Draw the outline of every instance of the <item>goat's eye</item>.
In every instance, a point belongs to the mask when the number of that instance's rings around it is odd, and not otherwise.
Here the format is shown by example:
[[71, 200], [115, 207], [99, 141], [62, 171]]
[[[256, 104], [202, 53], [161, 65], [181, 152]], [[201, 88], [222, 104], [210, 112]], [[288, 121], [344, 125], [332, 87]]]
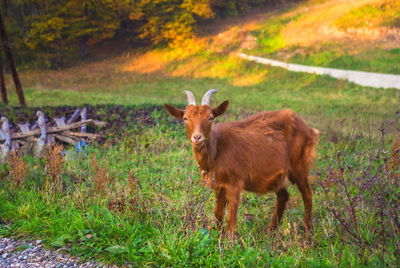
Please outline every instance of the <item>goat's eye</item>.
[[184, 117], [183, 120], [186, 121], [189, 119], [186, 117]]
[[209, 121], [213, 121], [214, 120], [214, 116], [213, 118], [212, 116], [208, 118]]

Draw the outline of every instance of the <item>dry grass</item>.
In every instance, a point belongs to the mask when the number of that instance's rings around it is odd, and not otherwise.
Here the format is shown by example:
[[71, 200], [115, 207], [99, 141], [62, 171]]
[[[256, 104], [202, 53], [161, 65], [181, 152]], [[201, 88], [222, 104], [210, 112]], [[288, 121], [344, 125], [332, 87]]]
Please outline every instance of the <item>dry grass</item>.
[[133, 175], [133, 171], [131, 170], [128, 175], [127, 179], [128, 183], [128, 192], [130, 196], [135, 196], [135, 192], [137, 189], [137, 178]]
[[9, 155], [8, 162], [9, 160], [10, 170], [10, 176], [11, 184], [17, 186], [15, 187], [20, 187], [24, 182], [26, 178], [28, 167], [25, 161], [17, 153], [13, 152]]
[[94, 172], [94, 177], [93, 175], [92, 180], [94, 184], [94, 189], [96, 194], [102, 194], [107, 190], [108, 186], [110, 183], [110, 176], [107, 168], [100, 166], [97, 161], [95, 156], [93, 156], [91, 160], [91, 164]]
[[45, 162], [46, 186], [48, 187], [52, 187], [58, 190], [61, 185], [61, 175], [62, 177], [64, 159], [61, 153], [62, 153], [64, 147], [60, 145], [56, 145], [51, 147], [47, 147], [45, 150]]
[[146, 201], [140, 200], [139, 195], [139, 185], [137, 179], [133, 174], [132, 169], [128, 174], [126, 180], [128, 188], [124, 185], [121, 187], [115, 187], [115, 184], [111, 195], [112, 197], [109, 198], [107, 205], [107, 209], [114, 212], [118, 213], [122, 213], [126, 211], [130, 211], [131, 213], [135, 212], [135, 211], [138, 206], [142, 208], [146, 208]]

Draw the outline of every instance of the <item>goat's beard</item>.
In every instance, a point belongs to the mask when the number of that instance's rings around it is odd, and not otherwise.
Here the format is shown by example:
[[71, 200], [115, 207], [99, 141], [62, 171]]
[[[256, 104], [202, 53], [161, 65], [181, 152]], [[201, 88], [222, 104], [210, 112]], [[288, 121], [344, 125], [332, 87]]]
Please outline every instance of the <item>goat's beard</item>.
[[198, 150], [199, 149], [204, 149], [202, 148], [206, 146], [206, 140], [205, 140], [203, 141], [202, 142], [197, 144], [192, 142], [191, 143], [191, 144], [194, 148]]
[[213, 149], [215, 146], [213, 137], [207, 137], [202, 143], [198, 145], [193, 145], [192, 143], [192, 152], [193, 150], [194, 157], [199, 166], [200, 170], [201, 171], [208, 172], [208, 176], [204, 177], [208, 179], [210, 175], [210, 172], [212, 172], [212, 168], [214, 159], [215, 151], [214, 153], [215, 148]]

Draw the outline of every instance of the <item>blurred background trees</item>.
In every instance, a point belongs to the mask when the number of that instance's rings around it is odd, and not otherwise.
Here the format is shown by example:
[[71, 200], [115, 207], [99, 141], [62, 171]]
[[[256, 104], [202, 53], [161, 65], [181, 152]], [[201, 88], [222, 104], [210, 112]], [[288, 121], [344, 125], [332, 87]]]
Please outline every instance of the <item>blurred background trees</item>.
[[138, 42], [150, 44], [178, 46], [183, 41], [193, 36], [199, 23], [217, 17], [235, 16], [247, 12], [253, 8], [284, 4], [295, 0], [282, 0], [278, 1], [268, 0], [2, 0], [0, 5], [7, 31], [10, 37], [12, 46], [15, 52], [17, 61], [20, 65], [51, 68], [56, 68], [64, 66], [75, 59], [86, 57], [89, 48], [106, 40], [122, 38], [126, 39], [133, 43]]

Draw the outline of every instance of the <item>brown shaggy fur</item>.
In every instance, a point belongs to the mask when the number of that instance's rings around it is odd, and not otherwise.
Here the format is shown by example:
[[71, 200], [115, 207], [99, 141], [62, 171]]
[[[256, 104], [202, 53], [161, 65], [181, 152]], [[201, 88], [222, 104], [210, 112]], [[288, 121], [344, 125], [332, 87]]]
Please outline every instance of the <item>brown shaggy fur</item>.
[[216, 203], [215, 214], [219, 226], [221, 226], [226, 205], [228, 209], [228, 231], [233, 233], [236, 227], [237, 215], [240, 199], [240, 194], [243, 190], [260, 194], [274, 192], [277, 197], [276, 207], [268, 230], [274, 229], [282, 217], [289, 195], [286, 189], [290, 183], [296, 184], [302, 195], [305, 207], [305, 224], [308, 231], [311, 227], [312, 193], [308, 179], [310, 170], [315, 157], [315, 150], [318, 140], [319, 134], [318, 130], [311, 128], [298, 116], [292, 110], [284, 110], [263, 112], [239, 121], [216, 124], [212, 122], [214, 118], [225, 112], [229, 103], [226, 101], [214, 109], [207, 105], [188, 105], [184, 111], [166, 104], [165, 107], [169, 114], [185, 121], [188, 137], [191, 141], [195, 159], [199, 165], [203, 179], [213, 188], [216, 194]]

